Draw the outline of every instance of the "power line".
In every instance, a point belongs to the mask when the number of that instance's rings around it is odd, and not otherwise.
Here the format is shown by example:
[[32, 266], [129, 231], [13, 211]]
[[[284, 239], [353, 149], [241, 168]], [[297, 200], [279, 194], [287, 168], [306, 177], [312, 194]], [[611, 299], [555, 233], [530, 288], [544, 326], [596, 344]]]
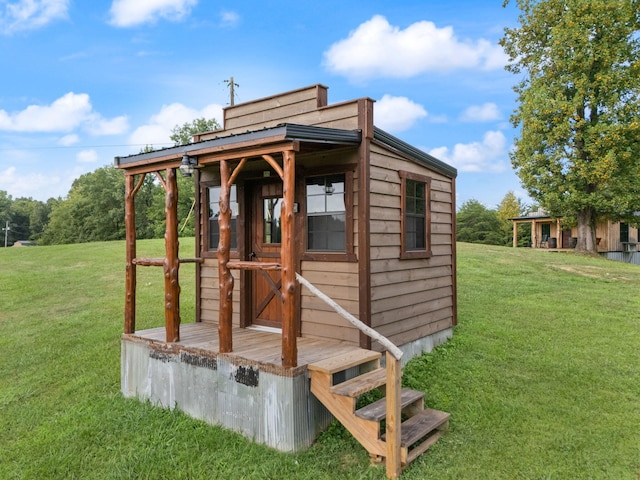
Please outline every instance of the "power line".
[[[125, 147], [144, 147], [151, 144], [148, 143], [144, 144], [115, 144], [93, 145], [84, 145], [62, 146], [54, 146], [32, 147], [0, 147], [0, 151], [21, 150], [57, 150], [74, 149], [97, 148]], [[174, 143], [166, 142], [164, 143], [153, 143], [153, 145], [174, 145]]]

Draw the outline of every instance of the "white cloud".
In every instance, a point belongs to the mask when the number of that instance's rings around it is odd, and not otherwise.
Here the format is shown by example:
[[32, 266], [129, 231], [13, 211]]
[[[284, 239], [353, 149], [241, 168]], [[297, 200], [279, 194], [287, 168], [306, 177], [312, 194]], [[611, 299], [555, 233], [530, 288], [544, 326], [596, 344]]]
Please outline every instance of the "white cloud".
[[123, 133], [128, 129], [127, 118], [122, 116], [109, 120], [105, 119], [94, 111], [88, 94], [77, 94], [69, 92], [49, 105], [30, 105], [20, 112], [10, 113], [0, 109], [0, 130], [18, 132], [69, 132], [79, 127], [83, 127], [95, 135], [109, 135]]
[[382, 98], [374, 104], [374, 123], [379, 127], [390, 132], [396, 132], [405, 130], [411, 127], [418, 119], [426, 117], [428, 115], [423, 106], [412, 101], [406, 97], [396, 97], [385, 94]]
[[499, 120], [502, 116], [496, 104], [489, 102], [482, 105], [474, 105], [467, 108], [461, 116], [461, 120], [465, 122], [485, 122]]
[[462, 41], [457, 38], [452, 27], [438, 28], [433, 22], [425, 21], [416, 22], [403, 30], [396, 26], [390, 25], [386, 18], [380, 15], [376, 15], [351, 32], [348, 37], [333, 44], [325, 53], [325, 66], [332, 72], [346, 76], [354, 80], [363, 80], [374, 77], [408, 78], [432, 71], [448, 71], [456, 69], [495, 69], [506, 65], [507, 58], [501, 47], [483, 39], [476, 41]]
[[147, 124], [139, 127], [131, 134], [129, 142], [134, 145], [153, 145], [158, 147], [164, 144], [172, 143], [170, 139], [171, 131], [175, 126], [184, 124], [198, 118], [214, 118], [220, 122], [222, 118], [222, 106], [215, 104], [209, 105], [200, 110], [190, 108], [180, 103], [174, 103], [169, 105], [163, 105], [159, 113], [152, 116]]
[[75, 128], [90, 115], [92, 108], [87, 94], [76, 94], [71, 92], [54, 101], [51, 105], [42, 106], [38, 105], [30, 105], [24, 110], [10, 115], [5, 110], [0, 110], [0, 130], [24, 132], [42, 132], [69, 131]]
[[508, 168], [508, 164], [506, 160], [507, 153], [506, 146], [506, 139], [504, 135], [501, 131], [490, 131], [484, 134], [482, 142], [474, 142], [466, 144], [459, 143], [454, 146], [452, 151], [447, 147], [441, 147], [430, 150], [429, 154], [443, 161], [452, 165], [461, 171], [466, 172], [500, 172], [504, 171]]
[[99, 136], [106, 135], [119, 135], [127, 132], [129, 128], [128, 119], [126, 116], [119, 116], [109, 120], [103, 118], [96, 114], [87, 125], [87, 130], [93, 135]]
[[55, 197], [60, 195], [52, 192], [59, 190], [62, 182], [60, 177], [56, 175], [37, 173], [32, 173], [20, 174], [14, 166], [11, 166], [0, 172], [0, 190], [10, 191], [14, 198], [26, 197], [43, 198]]
[[198, 0], [114, 0], [110, 10], [111, 18], [110, 23], [117, 27], [129, 27], [147, 23], [153, 23], [162, 18], [166, 20], [176, 21], [180, 20], [190, 13], [192, 7], [196, 5]]
[[221, 12], [221, 26], [227, 28], [232, 28], [237, 26], [240, 22], [240, 15], [233, 11], [226, 10]]
[[77, 153], [76, 157], [77, 161], [83, 163], [93, 163], [97, 162], [99, 157], [98, 156], [97, 152], [94, 150], [83, 150]]
[[20, 31], [36, 29], [41, 27], [55, 20], [66, 18], [69, 4], [69, 0], [20, 0], [9, 3], [5, 1], [0, 1], [0, 8], [5, 7], [0, 12], [0, 33], [7, 35]]
[[58, 143], [63, 146], [70, 146], [75, 144], [79, 142], [80, 138], [77, 134], [68, 134], [70, 135], [66, 135], [59, 139]]

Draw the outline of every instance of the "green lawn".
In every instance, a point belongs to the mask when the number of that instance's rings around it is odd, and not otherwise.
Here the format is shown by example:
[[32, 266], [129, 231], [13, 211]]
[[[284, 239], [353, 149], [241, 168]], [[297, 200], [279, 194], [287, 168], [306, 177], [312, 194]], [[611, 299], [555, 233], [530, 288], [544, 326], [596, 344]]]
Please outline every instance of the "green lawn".
[[[459, 323], [453, 340], [430, 354], [413, 360], [405, 370], [404, 384], [427, 392], [428, 405], [452, 413], [451, 429], [443, 438], [404, 473], [406, 479], [637, 479], [640, 474], [640, 267], [575, 255], [476, 245], [460, 244], [458, 260]], [[333, 425], [312, 448], [297, 454], [285, 454], [251, 443], [240, 436], [169, 411], [122, 397], [119, 392], [120, 335], [122, 331], [124, 296], [124, 242], [112, 242], [65, 246], [0, 249], [0, 479], [80, 478], [220, 479], [384, 479], [383, 467], [370, 467], [367, 454], [340, 425]], [[163, 325], [162, 270], [152, 267], [139, 269], [139, 329]], [[193, 266], [181, 267], [183, 286], [182, 312], [185, 322], [193, 318]], [[141, 241], [138, 256], [162, 256], [163, 241]], [[194, 240], [183, 240], [186, 257]]]

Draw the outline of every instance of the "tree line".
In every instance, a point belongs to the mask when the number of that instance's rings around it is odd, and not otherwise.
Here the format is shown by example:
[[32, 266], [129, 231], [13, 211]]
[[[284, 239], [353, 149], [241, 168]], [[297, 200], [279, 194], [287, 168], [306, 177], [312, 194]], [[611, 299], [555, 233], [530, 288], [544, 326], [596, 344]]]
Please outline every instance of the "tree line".
[[[490, 209], [477, 200], [473, 199], [467, 201], [462, 204], [456, 215], [456, 240], [463, 242], [509, 246], [513, 245], [513, 223], [511, 219], [517, 217], [525, 215], [530, 208], [510, 190], [495, 209]], [[522, 224], [518, 230], [518, 246], [529, 246], [531, 237], [531, 224]]]
[[[50, 198], [46, 202], [24, 197], [14, 199], [5, 191], [0, 190], [0, 220], [3, 228], [9, 227], [6, 233], [7, 247], [20, 240], [33, 241], [41, 245], [64, 244], [125, 239], [124, 216], [125, 175], [123, 171], [113, 166], [103, 166], [74, 180], [66, 198]], [[141, 239], [163, 237], [165, 230], [165, 216], [164, 212], [165, 194], [163, 187], [154, 176], [148, 174], [136, 196], [136, 236]], [[181, 236], [194, 236], [194, 219], [190, 214], [194, 200], [193, 178], [178, 176], [178, 216]], [[199, 118], [172, 129], [171, 139], [176, 146], [190, 143], [194, 134], [219, 128], [218, 122], [214, 119]], [[143, 151], [153, 150], [153, 146], [146, 146]]]

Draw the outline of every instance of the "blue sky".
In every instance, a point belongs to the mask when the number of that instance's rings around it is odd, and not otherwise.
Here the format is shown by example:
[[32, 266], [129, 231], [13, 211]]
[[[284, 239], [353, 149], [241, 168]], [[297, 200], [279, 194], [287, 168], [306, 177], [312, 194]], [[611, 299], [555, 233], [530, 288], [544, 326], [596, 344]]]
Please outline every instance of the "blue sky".
[[200, 116], [222, 118], [222, 108], [229, 104], [229, 90], [224, 80], [234, 76], [238, 103], [318, 83], [329, 86], [329, 103], [369, 96], [376, 100], [374, 115], [376, 125], [458, 168], [457, 205], [474, 198], [493, 209], [509, 190], [528, 200], [507, 158], [515, 132], [508, 119], [516, 104], [512, 86], [518, 79], [503, 68], [507, 59], [497, 43], [505, 26], [515, 26], [518, 13], [512, 3], [504, 9], [501, 0], [288, 1], [142, 0], [0, 0], [0, 188], [16, 198], [25, 196], [41, 200], [66, 195], [75, 177], [113, 162], [113, 156], [137, 153], [144, 145], [167, 146], [171, 128]]

